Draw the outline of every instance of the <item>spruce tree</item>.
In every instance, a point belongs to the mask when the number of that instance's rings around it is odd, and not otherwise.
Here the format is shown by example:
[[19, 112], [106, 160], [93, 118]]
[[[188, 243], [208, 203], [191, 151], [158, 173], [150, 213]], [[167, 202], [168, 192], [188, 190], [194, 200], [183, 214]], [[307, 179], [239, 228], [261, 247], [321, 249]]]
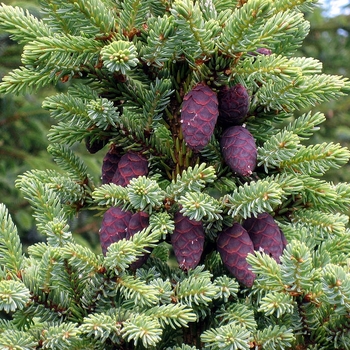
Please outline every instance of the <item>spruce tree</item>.
[[[12, 39], [24, 45], [20, 66], [4, 77], [0, 85], [0, 93], [21, 94], [62, 81], [67, 85], [67, 91], [45, 98], [43, 106], [57, 122], [50, 130], [48, 151], [61, 170], [29, 170], [17, 179], [16, 186], [32, 207], [38, 230], [47, 240], [30, 246], [24, 253], [16, 228], [6, 207], [0, 204], [0, 348], [8, 349], [348, 349], [350, 345], [350, 286], [349, 183], [330, 183], [322, 177], [330, 170], [340, 168], [349, 161], [350, 151], [336, 143], [309, 144], [308, 139], [323, 125], [324, 115], [311, 109], [317, 104], [340, 96], [349, 91], [350, 85], [345, 77], [322, 74], [322, 65], [317, 59], [294, 56], [310, 29], [304, 13], [312, 10], [315, 0], [174, 0], [124, 0], [41, 0], [43, 18], [38, 20], [20, 7], [0, 6], [0, 28], [11, 34]], [[102, 252], [97, 254], [74, 238], [70, 224], [73, 217], [97, 211], [102, 215], [100, 237]], [[101, 178], [92, 178], [85, 163], [75, 152], [75, 143], [85, 143], [88, 152], [102, 160]]]

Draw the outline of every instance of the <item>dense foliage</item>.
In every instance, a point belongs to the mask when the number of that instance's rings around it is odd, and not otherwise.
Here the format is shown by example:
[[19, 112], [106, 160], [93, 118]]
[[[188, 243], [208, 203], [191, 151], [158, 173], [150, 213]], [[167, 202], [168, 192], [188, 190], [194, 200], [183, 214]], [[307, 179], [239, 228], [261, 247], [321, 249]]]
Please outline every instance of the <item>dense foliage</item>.
[[[56, 122], [48, 133], [48, 152], [57, 164], [57, 168], [44, 168], [27, 171], [17, 179], [16, 186], [32, 207], [38, 230], [47, 240], [30, 246], [25, 255], [15, 225], [4, 204], [0, 206], [0, 307], [4, 316], [0, 321], [0, 343], [2, 348], [31, 349], [131, 349], [135, 348], [180, 349], [347, 349], [350, 343], [348, 314], [350, 297], [348, 212], [350, 197], [350, 186], [347, 182], [331, 183], [322, 176], [347, 164], [350, 156], [348, 149], [334, 142], [313, 143], [308, 141], [326, 119], [324, 114], [310, 110], [317, 104], [343, 96], [350, 88], [349, 81], [341, 76], [324, 74], [319, 60], [295, 55], [311, 28], [303, 13], [312, 10], [315, 0], [182, 1], [93, 0], [69, 1], [43, 0], [41, 20], [18, 7], [0, 5], [0, 28], [22, 45], [21, 67], [13, 70], [2, 79], [0, 93], [21, 94], [54, 84], [68, 84], [68, 90], [45, 97], [43, 106]], [[71, 223], [74, 217], [97, 212], [103, 217], [100, 235], [103, 254], [97, 254], [75, 239]], [[85, 144], [87, 152], [102, 154], [101, 179], [90, 175], [85, 161], [76, 151], [77, 143]], [[223, 109], [241, 117], [231, 123], [228, 116], [222, 119]], [[231, 104], [226, 94], [237, 96], [237, 103]]]

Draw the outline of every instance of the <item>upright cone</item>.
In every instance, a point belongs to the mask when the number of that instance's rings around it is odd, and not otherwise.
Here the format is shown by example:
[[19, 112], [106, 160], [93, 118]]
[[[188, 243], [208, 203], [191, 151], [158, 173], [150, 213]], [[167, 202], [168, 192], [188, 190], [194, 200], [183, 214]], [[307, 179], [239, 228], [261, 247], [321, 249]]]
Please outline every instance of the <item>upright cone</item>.
[[100, 237], [100, 241], [103, 254], [105, 255], [109, 246], [113, 243], [117, 242], [122, 239], [126, 237], [126, 232], [132, 213], [129, 211], [124, 211], [118, 207], [111, 207], [104, 214], [101, 226], [99, 233]]
[[239, 224], [235, 223], [232, 227], [227, 228], [219, 234], [217, 242], [217, 249], [225, 266], [228, 270], [239, 282], [248, 287], [252, 286], [256, 277], [254, 273], [250, 270], [250, 266], [246, 260], [248, 253], [254, 253], [254, 249], [253, 244], [246, 230]]
[[192, 269], [196, 267], [200, 260], [203, 251], [205, 236], [203, 226], [200, 221], [191, 220], [187, 217], [178, 212], [174, 215], [175, 227], [174, 231], [171, 236], [171, 241], [174, 251], [177, 260], [181, 269], [186, 270]]
[[218, 101], [216, 93], [214, 92], [206, 85], [199, 83], [189, 92], [185, 96], [183, 102], [181, 113], [181, 120], [183, 137], [188, 147], [196, 151], [202, 150], [209, 142], [214, 130], [217, 120], [219, 112], [218, 111]]
[[270, 214], [265, 212], [260, 214], [256, 217], [249, 218], [244, 221], [243, 226], [247, 231], [253, 243], [254, 249], [258, 251], [262, 251], [269, 255], [273, 258], [279, 263], [280, 261], [280, 257], [284, 248], [284, 243], [281, 232], [277, 224], [273, 218]]

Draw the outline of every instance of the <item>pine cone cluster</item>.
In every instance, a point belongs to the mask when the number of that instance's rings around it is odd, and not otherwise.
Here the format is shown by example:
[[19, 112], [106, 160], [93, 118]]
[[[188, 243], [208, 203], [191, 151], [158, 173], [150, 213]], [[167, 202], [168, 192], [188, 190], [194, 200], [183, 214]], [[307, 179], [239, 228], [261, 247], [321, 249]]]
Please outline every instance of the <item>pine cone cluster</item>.
[[241, 176], [249, 176], [254, 170], [256, 166], [257, 150], [254, 138], [251, 134], [245, 127], [241, 126], [247, 116], [249, 108], [249, 94], [243, 85], [239, 84], [229, 87], [224, 87], [217, 94], [206, 85], [199, 83], [185, 95], [181, 112], [181, 117], [182, 133], [187, 146], [194, 151], [200, 151], [208, 144], [214, 131], [217, 121], [223, 126], [224, 130], [222, 134], [220, 143], [224, 159], [228, 166], [237, 174]]
[[102, 184], [113, 183], [125, 187], [129, 184], [130, 180], [139, 176], [146, 176], [148, 173], [148, 162], [146, 158], [138, 153], [130, 151], [121, 156], [112, 145], [103, 160], [102, 169]]
[[256, 251], [262, 251], [272, 257], [279, 263], [283, 250], [287, 243], [283, 233], [279, 228], [271, 215], [267, 213], [262, 213], [255, 217], [249, 218], [244, 221], [242, 225], [235, 223], [232, 227], [228, 227], [218, 235], [217, 244], [217, 250], [220, 255], [224, 265], [228, 270], [239, 282], [248, 287], [252, 286], [255, 279], [255, 274], [250, 270], [250, 266], [246, 260], [247, 255]]
[[[124, 211], [118, 207], [111, 207], [105, 212], [99, 233], [101, 246], [103, 254], [105, 255], [109, 246], [113, 243], [117, 242], [122, 239], [129, 239], [137, 232], [148, 226], [148, 214], [143, 212], [133, 213], [129, 211]], [[135, 152], [129, 151], [121, 156], [113, 144], [103, 159], [102, 170], [102, 184], [113, 183], [122, 186], [127, 186], [131, 179], [148, 174], [148, 160], [141, 155]], [[131, 268], [135, 269], [142, 265], [147, 259], [149, 255], [144, 255], [132, 264]]]

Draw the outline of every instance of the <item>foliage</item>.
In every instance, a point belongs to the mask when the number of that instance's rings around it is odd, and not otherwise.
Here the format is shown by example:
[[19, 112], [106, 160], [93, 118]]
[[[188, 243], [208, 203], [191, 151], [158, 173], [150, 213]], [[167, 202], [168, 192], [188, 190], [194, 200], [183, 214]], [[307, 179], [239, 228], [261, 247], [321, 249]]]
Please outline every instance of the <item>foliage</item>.
[[[34, 17], [21, 8], [2, 4], [0, 8], [0, 28], [23, 46], [22, 65], [8, 73], [0, 84], [2, 94], [22, 94], [55, 84], [67, 84], [68, 88], [44, 99], [43, 106], [56, 121], [48, 133], [48, 151], [58, 166], [25, 171], [16, 181], [16, 186], [31, 206], [38, 230], [47, 240], [30, 246], [25, 254], [14, 222], [5, 205], [0, 204], [0, 308], [5, 316], [0, 321], [0, 343], [2, 348], [31, 349], [141, 349], [146, 348], [169, 349], [344, 349], [348, 348], [350, 299], [348, 214], [350, 185], [345, 182], [334, 184], [323, 177], [331, 170], [343, 167], [350, 158], [349, 149], [331, 142], [311, 143], [310, 138], [325, 120], [323, 113], [310, 111], [316, 104], [343, 96], [350, 88], [347, 78], [325, 74], [318, 59], [294, 57], [309, 32], [309, 24], [302, 13], [313, 9], [314, 0], [178, 1], [42, 0], [41, 5], [42, 17]], [[218, 123], [207, 147], [197, 153], [184, 143], [181, 128], [181, 107], [184, 96], [198, 82], [206, 83], [215, 93], [224, 85], [243, 84], [249, 92], [252, 101], [245, 124], [256, 140], [258, 164], [251, 176], [238, 177], [225, 165], [219, 145], [223, 127]], [[256, 276], [253, 286], [248, 289], [227, 272], [215, 247], [216, 238], [225, 227], [264, 212], [270, 213], [286, 236], [288, 243], [279, 263], [260, 250], [248, 255], [247, 260]], [[75, 216], [102, 214], [112, 205], [135, 213], [141, 210], [149, 213], [149, 225], [131, 237], [111, 244], [105, 257], [76, 240], [72, 221]], [[76, 145], [87, 140], [99, 141], [122, 154], [129, 151], [141, 153], [148, 161], [149, 175], [135, 178], [125, 187], [113, 183], [103, 184], [89, 172], [87, 157], [81, 157]], [[171, 258], [171, 235], [174, 230], [174, 214], [178, 211], [193, 220], [202, 222], [206, 238], [202, 259], [197, 267], [183, 272]], [[130, 267], [145, 252], [151, 253], [147, 262], [137, 269]], [[272, 55], [258, 55], [258, 48], [271, 49]]]

